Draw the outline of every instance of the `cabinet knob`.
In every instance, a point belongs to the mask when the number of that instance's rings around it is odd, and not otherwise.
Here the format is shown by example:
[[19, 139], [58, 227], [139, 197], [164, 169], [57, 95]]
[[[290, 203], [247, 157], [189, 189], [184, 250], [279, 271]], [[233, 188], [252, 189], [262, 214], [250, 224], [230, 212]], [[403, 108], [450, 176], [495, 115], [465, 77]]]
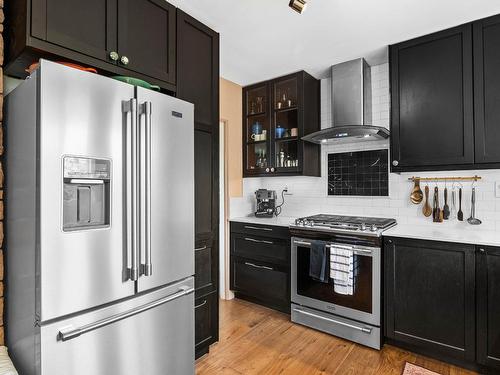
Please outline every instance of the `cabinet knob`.
[[270, 169], [268, 168], [266, 168], [265, 172], [266, 170], [266, 173], [269, 173]]
[[275, 172], [275, 168], [273, 166], [270, 170], [271, 172]]
[[392, 163], [393, 166], [398, 166], [399, 164], [399, 162], [397, 160], [393, 160]]
[[121, 64], [126, 65], [130, 64], [129, 63], [129, 60], [127, 56], [122, 56], [120, 59]]
[[117, 52], [115, 51], [111, 51], [109, 54], [109, 58], [113, 61], [117, 61], [119, 58], [119, 56]]

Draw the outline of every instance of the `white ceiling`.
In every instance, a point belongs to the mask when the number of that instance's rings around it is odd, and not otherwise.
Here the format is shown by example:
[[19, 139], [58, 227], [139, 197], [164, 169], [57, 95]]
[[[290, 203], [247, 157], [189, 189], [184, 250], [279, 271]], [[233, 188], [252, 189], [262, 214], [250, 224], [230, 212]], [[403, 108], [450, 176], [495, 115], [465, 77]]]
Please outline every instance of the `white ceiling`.
[[289, 0], [167, 0], [220, 33], [221, 39], [221, 76], [242, 85], [253, 83], [303, 69], [319, 78], [326, 76], [327, 68], [333, 64], [364, 56], [371, 65], [387, 62], [387, 45], [495, 14], [500, 13], [500, 0], [309, 0], [307, 10], [301, 16], [288, 7]]

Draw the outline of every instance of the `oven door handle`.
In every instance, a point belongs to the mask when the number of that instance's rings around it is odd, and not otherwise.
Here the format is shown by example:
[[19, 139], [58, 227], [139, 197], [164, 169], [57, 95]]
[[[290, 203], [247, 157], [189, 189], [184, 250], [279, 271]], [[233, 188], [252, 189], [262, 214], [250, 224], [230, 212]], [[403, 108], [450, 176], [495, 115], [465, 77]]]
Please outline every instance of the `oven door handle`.
[[[353, 251], [355, 254], [362, 255], [360, 254], [372, 255], [373, 253], [373, 249], [368, 247], [362, 247], [353, 245], [353, 246], [335, 243], [331, 243], [324, 245], [328, 248], [339, 248]], [[311, 247], [311, 243], [306, 241], [296, 240], [294, 240], [293, 243], [294, 245]]]
[[328, 318], [315, 314], [305, 311], [294, 308], [293, 311], [304, 315], [316, 318], [332, 323], [357, 330], [367, 334], [371, 334], [373, 328], [369, 327], [361, 327], [351, 324], [339, 321], [329, 318]]

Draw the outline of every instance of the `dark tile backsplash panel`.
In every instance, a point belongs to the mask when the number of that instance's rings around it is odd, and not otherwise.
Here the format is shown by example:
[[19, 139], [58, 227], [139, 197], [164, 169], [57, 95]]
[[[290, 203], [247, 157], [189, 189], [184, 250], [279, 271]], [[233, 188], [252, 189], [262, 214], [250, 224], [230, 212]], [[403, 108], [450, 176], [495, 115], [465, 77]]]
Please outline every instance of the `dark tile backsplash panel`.
[[388, 158], [388, 149], [341, 153], [328, 154], [328, 195], [347, 196], [388, 196], [388, 181], [389, 177]]

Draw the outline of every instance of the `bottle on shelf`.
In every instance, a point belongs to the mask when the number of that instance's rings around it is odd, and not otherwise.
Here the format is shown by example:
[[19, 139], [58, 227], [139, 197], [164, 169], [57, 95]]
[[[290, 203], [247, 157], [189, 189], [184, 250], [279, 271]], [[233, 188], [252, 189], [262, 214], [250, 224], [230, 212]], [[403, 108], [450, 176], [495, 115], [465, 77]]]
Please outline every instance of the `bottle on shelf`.
[[282, 148], [279, 153], [279, 164], [278, 162], [279, 167], [284, 167], [285, 165], [285, 154]]

